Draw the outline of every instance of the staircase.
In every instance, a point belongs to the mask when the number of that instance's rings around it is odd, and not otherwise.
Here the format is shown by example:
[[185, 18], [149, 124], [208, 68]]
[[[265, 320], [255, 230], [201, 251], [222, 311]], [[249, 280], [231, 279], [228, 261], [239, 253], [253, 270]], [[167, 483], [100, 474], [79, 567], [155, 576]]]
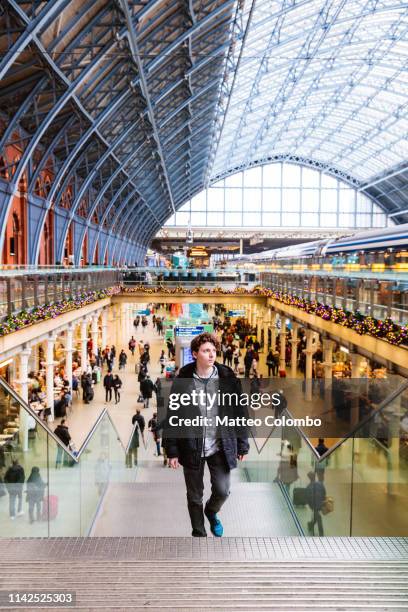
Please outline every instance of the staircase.
[[[408, 609], [408, 542], [403, 539], [369, 538], [236, 538], [210, 539], [174, 538], [73, 538], [0, 540], [0, 550], [3, 560], [0, 578], [0, 590], [76, 591], [76, 610], [138, 610], [184, 612], [266, 611], [329, 610], [356, 611], [363, 610], [395, 612]], [[4, 605], [0, 609], [11, 609]]]

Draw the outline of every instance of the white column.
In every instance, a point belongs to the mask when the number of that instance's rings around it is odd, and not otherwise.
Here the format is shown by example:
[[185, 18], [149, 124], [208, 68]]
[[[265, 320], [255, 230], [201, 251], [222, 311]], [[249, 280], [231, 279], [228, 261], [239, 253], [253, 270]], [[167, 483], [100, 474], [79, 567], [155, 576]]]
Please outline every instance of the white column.
[[[20, 394], [23, 400], [28, 404], [28, 386], [29, 382], [28, 375], [28, 364], [31, 353], [31, 348], [24, 348], [19, 354], [19, 370]], [[27, 412], [24, 408], [20, 407], [19, 416], [19, 423], [20, 429], [19, 434], [20, 438], [20, 442], [23, 452], [28, 451], [28, 418], [29, 416]]]
[[275, 312], [271, 312], [270, 322], [271, 330], [271, 349], [273, 352], [276, 351], [276, 347], [277, 329], [276, 325], [277, 313]]
[[305, 351], [306, 357], [306, 370], [305, 368], [306, 379], [305, 383], [306, 383], [305, 389], [306, 393], [306, 400], [312, 401], [312, 389], [313, 367], [313, 358], [314, 350], [313, 346], [314, 332], [309, 329], [306, 332], [306, 347]]
[[363, 357], [360, 355], [356, 353], [351, 352], [350, 354], [351, 362], [351, 378], [354, 379], [360, 378], [361, 376], [360, 368]]
[[133, 304], [128, 304], [128, 335], [129, 339], [133, 334], [134, 332], [133, 325]]
[[98, 314], [92, 315], [91, 324], [92, 349], [94, 355], [98, 354], [97, 353], [98, 347]]
[[264, 320], [264, 350], [267, 355], [268, 352], [268, 343], [270, 320], [270, 310], [269, 308], [265, 311]]
[[66, 377], [69, 383], [70, 388], [72, 393], [72, 366], [73, 340], [73, 336], [74, 330], [72, 324], [69, 324], [66, 333], [65, 360], [66, 368]]
[[324, 337], [323, 342], [323, 351], [324, 365], [325, 379], [332, 379], [333, 363], [333, 355], [334, 341], [331, 340]]
[[87, 346], [87, 320], [86, 318], [81, 321], [81, 368], [82, 372], [86, 371], [88, 363]]
[[286, 322], [285, 317], [280, 317], [281, 322], [280, 337], [280, 370], [282, 370], [286, 371], [286, 363], [285, 359], [286, 353]]
[[51, 408], [50, 420], [53, 421], [54, 419], [54, 356], [55, 336], [49, 336], [46, 341], [46, 388], [47, 408]]
[[299, 327], [298, 323], [292, 321], [291, 350], [292, 348], [291, 355], [291, 377], [296, 379], [297, 375], [297, 366], [298, 344], [298, 331]]
[[102, 338], [101, 342], [102, 346], [102, 351], [106, 346], [108, 333], [107, 335], [108, 321], [108, 311], [106, 307], [102, 310]]

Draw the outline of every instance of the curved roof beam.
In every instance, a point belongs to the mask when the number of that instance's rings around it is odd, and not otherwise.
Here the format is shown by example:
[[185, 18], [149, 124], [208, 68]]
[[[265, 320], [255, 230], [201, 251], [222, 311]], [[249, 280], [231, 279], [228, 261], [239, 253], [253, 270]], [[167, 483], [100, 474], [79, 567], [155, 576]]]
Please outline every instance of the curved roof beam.
[[127, 27], [127, 35], [133, 59], [137, 67], [140, 80], [140, 86], [147, 105], [147, 112], [150, 123], [153, 129], [153, 134], [156, 141], [157, 148], [159, 155], [163, 172], [167, 186], [168, 194], [173, 211], [175, 211], [170, 181], [167, 171], [165, 159], [160, 139], [160, 135], [158, 131], [146, 78], [144, 65], [141, 59], [136, 34], [131, 17], [128, 4], [128, 0], [117, 0], [125, 16]]

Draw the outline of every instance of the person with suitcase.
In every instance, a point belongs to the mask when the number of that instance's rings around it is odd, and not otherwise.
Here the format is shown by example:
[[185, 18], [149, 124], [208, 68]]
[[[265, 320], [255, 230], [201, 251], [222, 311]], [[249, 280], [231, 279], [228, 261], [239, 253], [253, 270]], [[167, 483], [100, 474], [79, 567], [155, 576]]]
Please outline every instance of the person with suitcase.
[[32, 469], [26, 484], [26, 501], [28, 502], [29, 518], [30, 525], [34, 522], [34, 511], [36, 514], [36, 520], [39, 521], [42, 516], [42, 506], [46, 484], [42, 479], [40, 472], [39, 467], [35, 466]]

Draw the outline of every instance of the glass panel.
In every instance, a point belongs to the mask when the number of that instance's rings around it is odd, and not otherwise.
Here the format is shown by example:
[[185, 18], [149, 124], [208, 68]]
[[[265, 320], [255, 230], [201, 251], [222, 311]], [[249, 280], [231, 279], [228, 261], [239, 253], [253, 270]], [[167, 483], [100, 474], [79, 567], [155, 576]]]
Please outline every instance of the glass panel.
[[307, 189], [302, 191], [302, 211], [309, 212], [319, 212], [319, 189]]
[[172, 226], [175, 225], [175, 215], [173, 215], [165, 222], [165, 226], [166, 225]]
[[354, 190], [350, 189], [342, 189], [339, 193], [339, 208], [342, 213], [353, 212], [355, 211], [355, 199], [356, 195]]
[[48, 437], [49, 477], [49, 498], [46, 504], [47, 512], [49, 516], [49, 532], [51, 537], [81, 536], [81, 521], [80, 508], [81, 504], [80, 491], [80, 467], [54, 440], [51, 436]]
[[372, 205], [371, 200], [362, 194], [361, 193], [357, 193], [357, 212], [362, 213], [370, 213], [372, 209]]
[[263, 211], [268, 212], [276, 212], [281, 210], [281, 189], [263, 189], [263, 201], [262, 205]]
[[[36, 422], [2, 386], [0, 386], [0, 454], [1, 468], [0, 491], [0, 534], [4, 537], [48, 537], [48, 521], [44, 520], [43, 500], [47, 494], [48, 475], [47, 452], [47, 440], [48, 434]], [[23, 438], [21, 427], [25, 420], [28, 428], [27, 448], [24, 452], [25, 442]]]
[[322, 173], [321, 176], [321, 187], [324, 188], [333, 188], [333, 189], [337, 188], [337, 179], [334, 178], [326, 174]]
[[219, 211], [223, 210], [224, 206], [224, 189], [210, 188], [208, 191], [208, 200], [207, 198], [208, 206], [208, 210], [213, 211]]
[[206, 213], [204, 212], [192, 212], [191, 215], [191, 225], [196, 226], [205, 226], [206, 224]]
[[[282, 434], [281, 460], [278, 476], [292, 501], [297, 517], [306, 535], [324, 536], [343, 535], [348, 535], [350, 530], [350, 519], [352, 460], [352, 440], [347, 441], [331, 456], [327, 459], [318, 461], [309, 446], [293, 428], [284, 428]], [[332, 498], [334, 505], [334, 512], [324, 514], [324, 502], [325, 498]], [[336, 440], [326, 440], [327, 446], [332, 445]], [[317, 440], [310, 440], [313, 445], [317, 444]]]
[[225, 226], [232, 227], [238, 226], [241, 227], [242, 225], [242, 213], [228, 213], [225, 217]]
[[110, 441], [110, 434], [109, 430], [110, 424], [108, 417], [105, 415], [101, 420], [97, 428], [87, 446], [86, 453], [82, 453], [80, 460], [81, 482], [81, 535], [86, 536], [88, 534], [101, 498], [106, 486], [109, 481], [110, 465], [109, 445]]
[[7, 288], [6, 281], [4, 280], [0, 280], [0, 316], [6, 316], [7, 312]]
[[194, 197], [191, 201], [191, 210], [194, 211], [205, 211], [206, 209], [206, 192], [205, 190], [195, 196]]
[[243, 172], [240, 172], [227, 177], [226, 176], [225, 182], [225, 186], [228, 187], [242, 187], [243, 176]]
[[321, 189], [321, 212], [337, 212], [337, 190]]
[[283, 226], [287, 226], [294, 227], [299, 225], [300, 217], [299, 213], [287, 213], [283, 211], [282, 216], [282, 224]]
[[260, 187], [262, 180], [262, 167], [258, 167], [250, 168], [244, 172], [244, 187]]
[[321, 227], [336, 227], [337, 225], [337, 216], [338, 215], [334, 214], [321, 213], [320, 217], [321, 221]]
[[406, 502], [408, 494], [408, 417], [407, 404], [408, 396], [406, 392], [398, 397], [371, 420], [368, 427], [367, 436], [363, 438], [356, 435], [354, 446], [353, 505], [352, 536], [358, 536], [408, 536], [408, 511]]
[[285, 187], [300, 187], [300, 176], [301, 170], [300, 166], [289, 164], [283, 164], [282, 185]]
[[315, 170], [308, 168], [304, 167], [303, 169], [302, 167], [302, 186], [305, 187], [319, 187], [319, 172]]
[[361, 214], [357, 213], [356, 218], [356, 227], [359, 228], [366, 228], [371, 227], [371, 214]]
[[386, 225], [386, 215], [384, 214], [380, 214], [377, 213], [373, 214], [373, 227], [385, 227]]
[[[340, 213], [339, 216], [339, 226], [342, 227], [351, 227], [351, 228], [355, 226], [355, 218], [354, 214], [344, 214]], [[342, 210], [341, 205], [340, 206], [340, 210]]]
[[281, 187], [281, 164], [271, 164], [269, 165], [265, 165], [263, 169], [263, 187]]
[[280, 213], [263, 213], [262, 216], [262, 224], [263, 226], [274, 227], [280, 226], [281, 221], [280, 217]]
[[242, 210], [242, 190], [234, 188], [225, 188], [225, 211], [233, 211], [237, 212]]
[[319, 225], [319, 216], [318, 214], [308, 213], [302, 213], [301, 217], [301, 221], [302, 225], [309, 227], [318, 227]]
[[249, 211], [260, 211], [261, 209], [262, 193], [262, 189], [247, 189], [243, 191], [243, 204], [244, 210]]
[[244, 212], [243, 217], [243, 226], [260, 227], [261, 225], [261, 213], [255, 212], [249, 213], [251, 212]]
[[298, 212], [300, 208], [300, 189], [283, 189], [282, 194], [282, 210], [286, 212]]
[[189, 224], [190, 218], [190, 213], [188, 212], [177, 212], [176, 215], [176, 225], [186, 226]]
[[[207, 225], [210, 226], [223, 226], [224, 224], [224, 213], [222, 212], [208, 212], [207, 215]], [[229, 214], [228, 213], [227, 218], [231, 215]], [[239, 218], [241, 218], [241, 216], [239, 213]], [[239, 222], [239, 225], [241, 225], [241, 222]]]

